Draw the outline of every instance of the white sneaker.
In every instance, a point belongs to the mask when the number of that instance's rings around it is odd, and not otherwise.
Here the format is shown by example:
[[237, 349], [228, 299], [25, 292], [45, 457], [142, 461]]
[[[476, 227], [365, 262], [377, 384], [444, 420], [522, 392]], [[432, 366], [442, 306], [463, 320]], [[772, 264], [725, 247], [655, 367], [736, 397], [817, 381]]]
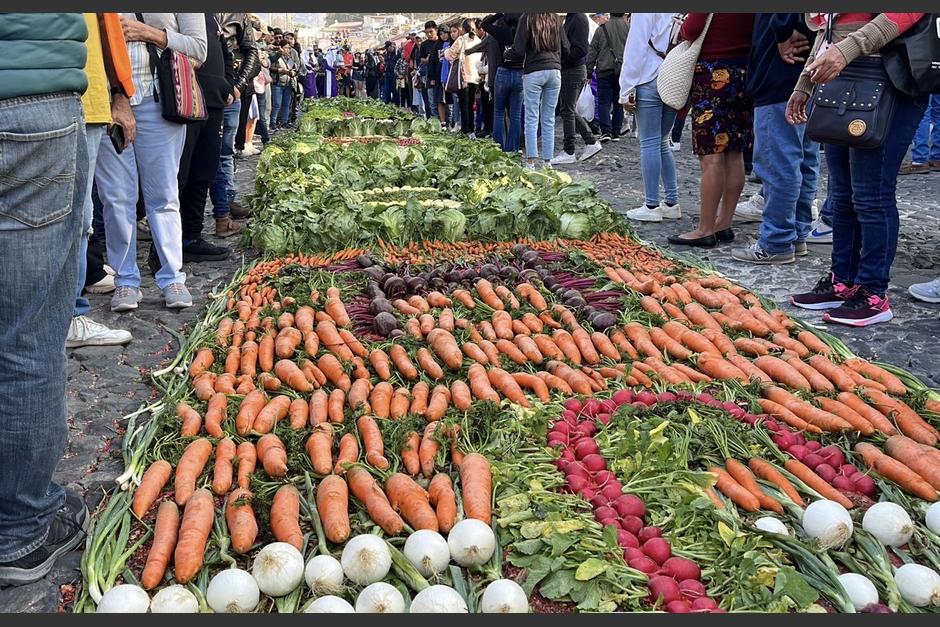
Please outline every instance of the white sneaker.
[[106, 274], [106, 275], [99, 281], [86, 287], [85, 291], [92, 294], [105, 294], [113, 292], [115, 289], [115, 279], [113, 274]]
[[112, 276], [116, 276], [116, 272], [112, 267], [107, 264], [103, 264], [103, 269], [107, 274]]
[[553, 158], [550, 162], [552, 166], [558, 165], [562, 165], [573, 164], [577, 162], [577, 159], [574, 154], [570, 154], [566, 152], [562, 152]]
[[476, 139], [476, 135], [475, 132], [471, 132], [468, 136], [468, 138], [473, 140]]
[[909, 292], [916, 299], [930, 303], [940, 303], [940, 277], [928, 282], [910, 285]]
[[585, 161], [598, 153], [602, 150], [602, 146], [599, 140], [593, 144], [589, 145], [586, 145], [579, 159], [581, 161]]
[[821, 206], [821, 202], [818, 198], [813, 201], [811, 208], [811, 214], [814, 221], [818, 219], [820, 211]]
[[86, 346], [109, 346], [126, 344], [133, 339], [131, 333], [125, 330], [112, 329], [83, 315], [73, 317], [70, 324], [66, 341], [66, 348], [76, 348]]
[[635, 209], [627, 211], [626, 215], [631, 220], [647, 222], [661, 222], [664, 216], [661, 207], [651, 208], [644, 204]]
[[740, 223], [757, 222], [761, 222], [764, 205], [764, 197], [758, 193], [754, 193], [747, 201], [739, 202], [737, 205], [734, 217], [736, 221]]
[[681, 150], [681, 142], [673, 142], [670, 138], [669, 142], [669, 146], [670, 148], [673, 152], [677, 152]]
[[832, 245], [832, 238], [833, 228], [822, 221], [822, 219], [817, 219], [813, 224], [811, 230], [808, 235], [806, 241], [807, 244], [817, 244]]
[[678, 219], [682, 217], [680, 205], [677, 203], [671, 206], [665, 204], [661, 204], [659, 208], [663, 218], [666, 219]]

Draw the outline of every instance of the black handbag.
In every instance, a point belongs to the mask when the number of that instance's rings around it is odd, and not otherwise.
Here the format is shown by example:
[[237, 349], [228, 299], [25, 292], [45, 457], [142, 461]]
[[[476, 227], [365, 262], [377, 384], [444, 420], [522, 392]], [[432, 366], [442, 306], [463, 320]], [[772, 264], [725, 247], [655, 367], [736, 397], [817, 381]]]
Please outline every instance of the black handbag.
[[[206, 120], [208, 114], [202, 89], [196, 76], [194, 63], [189, 57], [181, 52], [169, 49], [159, 53], [155, 45], [148, 42], [147, 47], [149, 55], [151, 73], [157, 83], [158, 88], [153, 95], [155, 101], [161, 104], [162, 117], [168, 121], [180, 124], [185, 124]], [[144, 22], [143, 15], [135, 12], [138, 21]]]
[[[869, 56], [857, 59], [844, 68], [840, 75], [829, 82], [817, 85], [812, 96], [812, 107], [805, 132], [816, 142], [860, 148], [874, 148], [883, 144], [893, 117], [897, 93], [888, 75], [882, 58]], [[827, 42], [831, 43], [831, 24], [827, 31]]]
[[881, 54], [884, 59], [886, 69], [893, 84], [900, 91], [912, 97], [928, 94], [940, 94], [940, 13], [927, 13], [918, 22], [883, 49]]

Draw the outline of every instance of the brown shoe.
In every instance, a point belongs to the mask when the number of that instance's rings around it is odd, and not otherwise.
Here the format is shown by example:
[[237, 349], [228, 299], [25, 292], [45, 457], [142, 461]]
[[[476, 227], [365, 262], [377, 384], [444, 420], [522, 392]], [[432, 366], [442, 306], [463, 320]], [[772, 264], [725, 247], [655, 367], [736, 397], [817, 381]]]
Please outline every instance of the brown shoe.
[[238, 219], [243, 219], [248, 217], [251, 215], [252, 211], [250, 207], [246, 207], [237, 202], [233, 200], [229, 204], [230, 213], [233, 218]]
[[215, 233], [216, 237], [224, 238], [240, 234], [244, 230], [244, 226], [235, 222], [230, 215], [222, 218], [216, 218], [216, 229]]
[[927, 173], [931, 170], [931, 166], [927, 163], [911, 163], [900, 166], [899, 175], [917, 174], [922, 173]]
[[928, 165], [931, 171], [940, 171], [940, 161], [929, 161]]

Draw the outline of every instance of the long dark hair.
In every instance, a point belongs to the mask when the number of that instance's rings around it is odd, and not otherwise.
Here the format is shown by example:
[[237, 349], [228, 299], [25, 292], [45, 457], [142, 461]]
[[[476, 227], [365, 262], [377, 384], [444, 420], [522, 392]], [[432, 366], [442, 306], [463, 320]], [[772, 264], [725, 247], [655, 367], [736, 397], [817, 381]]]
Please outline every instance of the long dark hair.
[[463, 20], [462, 24], [462, 28], [467, 35], [468, 33], [470, 39], [476, 38], [476, 20], [472, 18], [468, 18]]
[[527, 13], [526, 16], [527, 26], [530, 36], [529, 38], [532, 43], [533, 49], [537, 52], [560, 52], [561, 48], [560, 44], [559, 21], [557, 15], [549, 12]]

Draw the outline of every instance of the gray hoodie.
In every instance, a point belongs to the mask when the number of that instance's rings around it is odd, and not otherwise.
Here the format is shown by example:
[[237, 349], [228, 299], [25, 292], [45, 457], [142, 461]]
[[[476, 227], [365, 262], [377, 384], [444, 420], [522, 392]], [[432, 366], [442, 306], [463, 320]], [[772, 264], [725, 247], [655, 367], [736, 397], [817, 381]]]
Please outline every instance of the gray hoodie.
[[588, 75], [596, 68], [598, 76], [619, 75], [621, 65], [629, 27], [622, 17], [612, 17], [607, 23], [596, 29], [590, 44], [587, 62]]

